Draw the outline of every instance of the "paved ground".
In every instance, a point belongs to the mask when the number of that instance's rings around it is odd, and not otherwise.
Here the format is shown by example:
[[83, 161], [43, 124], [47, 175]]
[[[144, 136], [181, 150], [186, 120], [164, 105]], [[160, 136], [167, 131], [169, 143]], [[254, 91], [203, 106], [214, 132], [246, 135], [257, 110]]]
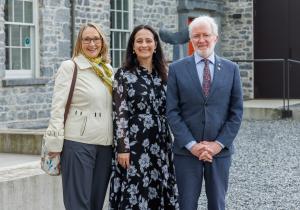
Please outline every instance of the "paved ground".
[[[227, 200], [227, 210], [300, 210], [300, 122], [288, 120], [279, 120], [277, 121], [244, 121], [237, 139], [235, 140], [236, 152], [233, 158], [233, 164], [231, 170], [230, 183]], [[204, 195], [202, 195], [199, 201], [199, 209], [206, 209], [206, 205]]]

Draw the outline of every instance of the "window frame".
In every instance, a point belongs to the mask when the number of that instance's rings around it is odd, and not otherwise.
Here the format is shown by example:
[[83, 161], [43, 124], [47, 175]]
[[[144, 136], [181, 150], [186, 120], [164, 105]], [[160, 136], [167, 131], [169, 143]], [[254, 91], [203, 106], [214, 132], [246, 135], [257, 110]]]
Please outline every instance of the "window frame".
[[[133, 0], [128, 0], [128, 29], [123, 29], [124, 23], [123, 24], [124, 20], [123, 12], [124, 14], [123, 5], [123, 1], [121, 1], [122, 3], [121, 10], [117, 9], [117, 5], [116, 2], [121, 0], [113, 0], [111, 1], [115, 1], [115, 8], [110, 7], [110, 17], [112, 14], [112, 12], [121, 12], [122, 16], [121, 17], [122, 22], [121, 24], [121, 28], [117, 28], [117, 18], [114, 19], [115, 23], [115, 28], [112, 28], [113, 24], [111, 22], [110, 32], [110, 47], [111, 59], [112, 59], [111, 63], [114, 68], [119, 68], [122, 64], [123, 62], [122, 53], [119, 52], [119, 62], [118, 60], [119, 65], [115, 66], [116, 61], [115, 60], [114, 55], [115, 51], [124, 51], [124, 55], [125, 55], [127, 46], [127, 44], [131, 31], [133, 27]], [[121, 35], [119, 35], [119, 47], [115, 49], [114, 42], [115, 44], [114, 37], [115, 33], [126, 33], [126, 42], [123, 49], [121, 44], [122, 40]], [[111, 21], [111, 17], [110, 20]]]
[[[29, 26], [30, 28], [30, 37], [31, 45], [30, 60], [31, 66], [30, 70], [25, 70], [19, 69], [21, 70], [6, 69], [6, 66], [5, 68], [5, 72], [4, 79], [17, 79], [36, 78], [40, 77], [40, 73], [39, 69], [40, 65], [39, 59], [39, 27], [38, 22], [39, 24], [38, 17], [38, 0], [22, 0], [23, 6], [23, 12], [22, 10], [23, 18], [23, 22], [9, 21], [8, 21], [4, 19], [4, 24], [5, 26], [9, 25], [10, 26], [14, 25], [19, 26]], [[24, 20], [24, 2], [32, 2], [32, 23], [25, 23]], [[5, 51], [8, 47], [10, 49], [15, 48], [12, 46], [7, 46], [5, 42]], [[20, 46], [16, 46], [16, 48], [22, 48], [21, 43]], [[12, 16], [14, 13], [14, 9], [12, 9]], [[11, 60], [11, 51], [10, 53], [9, 60], [10, 58]], [[21, 62], [22, 64], [22, 58], [20, 58]], [[6, 35], [4, 39], [7, 39]], [[5, 59], [8, 59], [5, 55]]]

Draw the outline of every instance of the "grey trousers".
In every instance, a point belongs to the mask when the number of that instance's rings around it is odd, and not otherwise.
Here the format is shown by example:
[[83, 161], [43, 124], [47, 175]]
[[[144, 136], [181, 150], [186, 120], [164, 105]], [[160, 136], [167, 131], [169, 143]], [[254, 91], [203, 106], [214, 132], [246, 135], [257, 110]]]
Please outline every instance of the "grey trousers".
[[66, 210], [102, 210], [103, 205], [108, 184], [111, 172], [112, 152], [112, 146], [107, 146], [86, 144], [67, 140], [65, 139], [61, 159], [62, 182], [63, 188], [63, 199]]

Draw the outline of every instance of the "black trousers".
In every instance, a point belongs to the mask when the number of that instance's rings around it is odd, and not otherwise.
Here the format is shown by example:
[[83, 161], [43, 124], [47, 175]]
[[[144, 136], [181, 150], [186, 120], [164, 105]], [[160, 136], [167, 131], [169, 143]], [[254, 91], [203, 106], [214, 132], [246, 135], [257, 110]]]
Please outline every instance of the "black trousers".
[[107, 188], [111, 172], [112, 152], [112, 146], [93, 145], [76, 142], [65, 139], [61, 159], [62, 180], [63, 190], [63, 199], [66, 210], [102, 210]]

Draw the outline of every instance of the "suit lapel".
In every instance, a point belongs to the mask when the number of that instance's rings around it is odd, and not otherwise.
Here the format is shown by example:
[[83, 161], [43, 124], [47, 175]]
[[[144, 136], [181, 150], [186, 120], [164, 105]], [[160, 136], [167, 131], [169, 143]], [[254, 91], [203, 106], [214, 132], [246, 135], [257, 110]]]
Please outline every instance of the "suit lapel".
[[205, 99], [205, 97], [203, 93], [202, 88], [198, 75], [196, 67], [195, 60], [194, 56], [190, 56], [188, 60], [187, 61], [187, 70], [189, 73], [196, 91], [198, 93], [202, 96], [203, 99]]
[[216, 54], [215, 59], [214, 72], [213, 81], [211, 85], [210, 92], [208, 98], [212, 95], [222, 81], [223, 80], [222, 73], [224, 72], [224, 68], [222, 71], [222, 65], [221, 60]]

